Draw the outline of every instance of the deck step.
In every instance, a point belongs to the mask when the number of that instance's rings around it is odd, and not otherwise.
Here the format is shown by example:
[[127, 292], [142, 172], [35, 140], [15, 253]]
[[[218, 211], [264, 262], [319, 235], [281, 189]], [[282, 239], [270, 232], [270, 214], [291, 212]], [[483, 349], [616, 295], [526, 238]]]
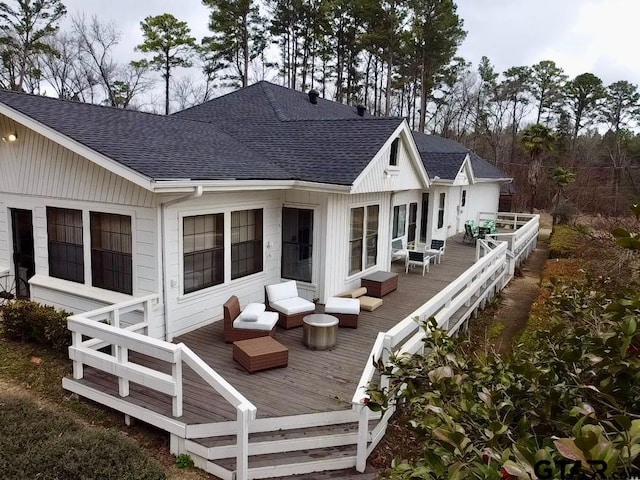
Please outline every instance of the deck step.
[[[355, 444], [337, 447], [313, 449], [292, 452], [288, 452], [251, 456], [249, 460], [249, 479], [286, 478], [290, 476], [335, 470], [352, 469], [355, 476], [356, 452]], [[235, 458], [215, 461], [218, 465], [228, 470], [235, 471]]]
[[[249, 479], [284, 478], [296, 475], [292, 479], [298, 479], [300, 475], [314, 474], [313, 478], [323, 472], [346, 469], [347, 478], [369, 478], [355, 471], [357, 435], [358, 424], [353, 422], [343, 424], [267, 432], [254, 433], [249, 436]], [[210, 473], [223, 472], [236, 472], [236, 436], [222, 436], [185, 441], [185, 447], [188, 452], [206, 460], [206, 468]]]

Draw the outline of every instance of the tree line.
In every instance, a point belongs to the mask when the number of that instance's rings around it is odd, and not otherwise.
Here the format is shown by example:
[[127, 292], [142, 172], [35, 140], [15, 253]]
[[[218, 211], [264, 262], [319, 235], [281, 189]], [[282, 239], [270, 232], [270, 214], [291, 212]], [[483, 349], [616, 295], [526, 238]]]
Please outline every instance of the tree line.
[[[122, 37], [115, 25], [81, 15], [73, 16], [70, 31], [61, 31], [58, 24], [67, 13], [62, 0], [13, 0], [0, 3], [0, 87], [34, 93], [55, 93], [58, 97], [122, 108], [137, 108], [168, 113], [208, 100], [223, 89], [238, 88], [265, 79], [299, 90], [317, 89], [323, 97], [353, 105], [363, 104], [372, 115], [405, 116], [413, 129], [458, 140], [514, 177], [523, 202], [539, 208], [550, 207], [553, 189], [546, 184], [552, 175], [533, 175], [529, 168], [536, 165], [549, 173], [556, 166], [576, 171], [576, 183], [566, 191], [580, 205], [580, 187], [606, 184], [614, 211], [618, 210], [618, 200], [636, 194], [634, 169], [640, 156], [640, 141], [634, 131], [640, 120], [638, 87], [625, 79], [606, 86], [594, 73], [585, 73], [570, 79], [556, 62], [547, 59], [530, 66], [515, 66], [499, 73], [486, 56], [475, 66], [455, 54], [466, 34], [454, 0], [201, 0], [209, 10], [208, 35], [199, 40], [192, 36], [189, 25], [170, 14], [146, 17], [139, 23], [144, 41], [135, 47], [139, 59], [121, 63], [114, 52]], [[522, 135], [531, 124], [541, 126], [537, 132], [545, 145], [531, 150], [531, 136]], [[159, 74], [164, 84], [164, 99], [147, 101]], [[182, 67], [193, 67], [186, 76], [176, 73]], [[540, 194], [529, 196], [531, 187]]]

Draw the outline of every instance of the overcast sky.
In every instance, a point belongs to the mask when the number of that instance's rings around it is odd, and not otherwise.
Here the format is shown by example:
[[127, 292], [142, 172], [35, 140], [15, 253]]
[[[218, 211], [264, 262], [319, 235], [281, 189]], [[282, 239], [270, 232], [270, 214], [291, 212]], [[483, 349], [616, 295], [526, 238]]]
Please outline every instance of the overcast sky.
[[[458, 12], [463, 19], [467, 37], [458, 53], [476, 66], [482, 56], [486, 54], [500, 73], [512, 66], [531, 65], [541, 60], [553, 60], [572, 77], [588, 71], [597, 74], [606, 85], [618, 80], [627, 80], [635, 84], [640, 83], [639, 38], [640, 0], [458, 0]], [[119, 53], [123, 60], [141, 57], [132, 50], [142, 40], [139, 24], [146, 16], [170, 13], [187, 22], [198, 41], [207, 34], [208, 11], [199, 0], [62, 0], [69, 12], [68, 16], [83, 12], [88, 16], [97, 15], [102, 22], [113, 21], [123, 35]]]

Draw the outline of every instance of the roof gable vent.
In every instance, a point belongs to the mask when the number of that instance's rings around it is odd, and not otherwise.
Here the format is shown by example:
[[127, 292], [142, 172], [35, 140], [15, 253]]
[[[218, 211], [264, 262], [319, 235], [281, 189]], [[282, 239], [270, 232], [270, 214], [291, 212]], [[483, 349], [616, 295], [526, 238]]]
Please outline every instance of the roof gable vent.
[[308, 92], [308, 94], [310, 103], [315, 104], [317, 104], [318, 96], [319, 98], [319, 93], [317, 90], [313, 89]]

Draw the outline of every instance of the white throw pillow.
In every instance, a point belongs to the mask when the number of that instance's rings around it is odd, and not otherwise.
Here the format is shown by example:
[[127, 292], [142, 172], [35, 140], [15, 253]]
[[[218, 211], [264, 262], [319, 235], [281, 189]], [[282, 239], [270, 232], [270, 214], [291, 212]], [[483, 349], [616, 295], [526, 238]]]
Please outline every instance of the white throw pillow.
[[243, 321], [252, 322], [256, 322], [259, 318], [265, 311], [266, 308], [264, 304], [258, 303], [249, 303], [242, 312], [239, 317]]

